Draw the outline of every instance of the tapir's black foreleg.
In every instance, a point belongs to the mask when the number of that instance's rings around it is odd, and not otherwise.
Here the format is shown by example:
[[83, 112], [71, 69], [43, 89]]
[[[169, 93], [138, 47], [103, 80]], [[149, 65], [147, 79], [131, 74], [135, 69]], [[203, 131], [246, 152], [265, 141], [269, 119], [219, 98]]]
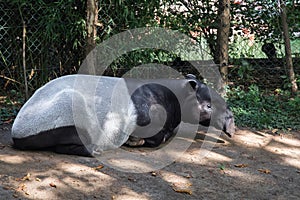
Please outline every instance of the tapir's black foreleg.
[[173, 134], [173, 132], [163, 129], [164, 130], [162, 130], [157, 134], [153, 136], [148, 138], [144, 138], [145, 141], [143, 145], [145, 147], [157, 147], [161, 144], [165, 143]]
[[126, 146], [135, 147], [157, 147], [161, 144], [166, 142], [173, 134], [173, 132], [171, 131], [167, 131], [164, 129], [160, 131], [160, 132], [153, 136], [148, 138], [142, 138], [131, 136], [130, 136], [128, 140], [125, 144]]

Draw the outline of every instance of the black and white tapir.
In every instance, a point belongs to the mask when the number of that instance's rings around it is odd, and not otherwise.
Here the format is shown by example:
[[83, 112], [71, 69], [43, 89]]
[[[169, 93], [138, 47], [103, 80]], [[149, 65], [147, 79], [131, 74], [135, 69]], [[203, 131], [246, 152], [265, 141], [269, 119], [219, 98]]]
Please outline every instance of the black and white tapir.
[[165, 142], [174, 135], [174, 131], [181, 122], [196, 124], [207, 126], [211, 125], [223, 131], [231, 137], [235, 131], [234, 117], [223, 98], [206, 85], [197, 80], [194, 75], [187, 75], [185, 79], [161, 79], [145, 80], [86, 75], [71, 75], [58, 78], [48, 83], [36, 91], [32, 97], [26, 102], [17, 115], [12, 128], [12, 137], [15, 148], [26, 150], [49, 150], [59, 153], [89, 156], [104, 150], [113, 149], [125, 144], [131, 146], [137, 146], [156, 147]]

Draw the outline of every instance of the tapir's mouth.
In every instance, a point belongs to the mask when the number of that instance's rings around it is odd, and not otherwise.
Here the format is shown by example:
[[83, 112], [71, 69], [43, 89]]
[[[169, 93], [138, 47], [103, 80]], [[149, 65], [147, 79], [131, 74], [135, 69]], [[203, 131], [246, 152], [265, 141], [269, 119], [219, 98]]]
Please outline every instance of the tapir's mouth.
[[235, 133], [229, 133], [225, 131], [224, 132], [227, 136], [231, 138], [234, 134]]
[[231, 136], [232, 138], [236, 131], [236, 128], [234, 124], [232, 124], [228, 127], [225, 127], [225, 131], [224, 129], [223, 131], [227, 136], [231, 138]]
[[235, 123], [234, 124], [234, 119], [233, 117], [229, 117], [228, 119], [227, 117], [225, 124], [224, 123], [224, 128], [223, 130], [227, 136], [232, 137], [234, 134], [236, 130]]

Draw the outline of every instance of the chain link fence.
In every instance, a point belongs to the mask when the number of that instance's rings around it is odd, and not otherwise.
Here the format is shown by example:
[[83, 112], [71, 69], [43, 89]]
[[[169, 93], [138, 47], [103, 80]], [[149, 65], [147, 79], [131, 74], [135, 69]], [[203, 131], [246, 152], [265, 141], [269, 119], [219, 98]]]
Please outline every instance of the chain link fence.
[[[0, 81], [1, 91], [16, 87], [23, 88], [23, 58], [26, 61], [26, 72], [32, 92], [50, 79], [66, 74], [75, 73], [84, 59], [86, 35], [85, 31], [86, 7], [86, 2], [82, 0], [75, 0], [62, 3], [64, 1], [29, 1], [25, 4], [12, 3], [8, 1], [0, 2], [0, 68], [1, 74]], [[262, 86], [271, 85], [271, 88], [282, 87], [287, 73], [284, 59], [285, 53], [281, 31], [279, 8], [274, 4], [253, 3], [252, 7], [243, 1], [234, 0], [231, 5], [231, 30], [228, 34], [229, 38], [229, 80], [235, 80], [237, 84], [261, 84]], [[99, 43], [117, 33], [134, 28], [149, 26], [158, 26], [180, 31], [186, 34], [196, 42], [204, 46], [206, 51], [210, 52], [213, 60], [216, 51], [218, 22], [218, 9], [216, 0], [196, 1], [135, 1], [113, 2], [99, 1], [97, 32], [97, 39]], [[176, 54], [156, 49], [144, 49], [124, 55], [113, 63], [107, 71], [106, 75], [120, 76], [134, 66], [146, 63], [160, 63], [167, 64], [184, 73], [194, 72], [189, 62], [192, 58], [179, 58]], [[291, 34], [292, 49], [295, 71], [299, 75], [299, 56], [300, 52], [299, 21], [296, 15], [291, 15], [289, 25], [294, 30]], [[290, 7], [289, 12], [299, 12], [300, 1], [294, 1], [295, 5]], [[23, 57], [23, 40], [22, 35], [26, 28], [26, 57]]]
[[[279, 5], [279, 1], [261, 1], [251, 2], [251, 7], [249, 7], [249, 2], [237, 0], [232, 5], [232, 10], [233, 14], [231, 27], [232, 29], [230, 37], [230, 47], [229, 51], [232, 67], [229, 73], [230, 77], [239, 77], [236, 79], [236, 84], [247, 85], [256, 84], [262, 88], [268, 88], [272, 89], [281, 88], [287, 88], [289, 70], [286, 63], [285, 56], [285, 47], [283, 35], [282, 21], [282, 17], [281, 13], [283, 8]], [[300, 43], [299, 30], [299, 16], [294, 14], [300, 11], [300, 1], [294, 1], [287, 6], [288, 18], [287, 23], [290, 30], [291, 47], [294, 67], [296, 74], [299, 74], [300, 67], [299, 62]]]
[[[32, 92], [33, 91], [51, 79], [58, 77], [65, 74], [76, 73], [76, 68], [84, 57], [83, 52], [78, 48], [74, 48], [75, 40], [82, 42], [84, 38], [75, 32], [72, 38], [68, 37], [67, 33], [60, 27], [68, 28], [75, 25], [78, 16], [56, 16], [59, 14], [63, 14], [64, 10], [58, 11], [61, 9], [59, 5], [54, 4], [48, 5], [39, 3], [35, 1], [30, 1], [33, 3], [23, 4], [19, 4], [6, 1], [0, 3], [0, 68], [1, 76], [0, 80], [1, 86], [1, 90], [13, 89], [21, 89], [24, 87], [23, 64], [23, 59], [26, 64], [26, 73], [29, 86]], [[23, 48], [24, 34], [25, 36], [25, 49]], [[74, 12], [76, 12], [76, 6], [74, 5]], [[67, 31], [72, 33], [72, 30]], [[71, 24], [69, 22], [74, 20]], [[25, 50], [25, 56], [23, 54]]]

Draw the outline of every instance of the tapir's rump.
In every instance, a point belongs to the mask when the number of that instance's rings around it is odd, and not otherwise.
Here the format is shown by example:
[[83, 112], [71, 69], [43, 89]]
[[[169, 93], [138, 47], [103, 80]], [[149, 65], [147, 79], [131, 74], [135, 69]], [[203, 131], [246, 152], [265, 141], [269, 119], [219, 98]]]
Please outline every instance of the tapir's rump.
[[[54, 80], [37, 90], [34, 94], [24, 105], [21, 109], [16, 118], [12, 128], [12, 137], [18, 141], [19, 148], [26, 149], [26, 146], [22, 146], [22, 141], [26, 139], [30, 141], [25, 144], [30, 148], [47, 147], [59, 145], [82, 145], [82, 141], [87, 145], [91, 145], [91, 149], [97, 147], [98, 150], [104, 150], [119, 147], [126, 141], [135, 127], [136, 121], [134, 106], [126, 89], [124, 80], [116, 78], [84, 75], [69, 75]], [[80, 138], [74, 137], [75, 132]], [[70, 140], [65, 140], [67, 134]], [[37, 141], [34, 136], [39, 136]], [[43, 144], [42, 139], [45, 139]]]

